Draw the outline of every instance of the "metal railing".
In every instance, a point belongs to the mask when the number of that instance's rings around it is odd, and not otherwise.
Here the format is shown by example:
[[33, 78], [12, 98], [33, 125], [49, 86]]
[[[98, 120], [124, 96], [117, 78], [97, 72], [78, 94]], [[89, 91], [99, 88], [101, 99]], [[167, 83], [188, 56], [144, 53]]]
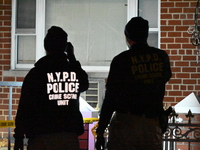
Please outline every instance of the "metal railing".
[[[178, 123], [176, 122], [176, 118], [178, 115], [174, 110], [173, 111], [170, 117], [170, 123], [168, 124], [168, 128], [164, 135], [163, 136], [163, 150], [177, 150], [177, 142], [181, 142], [188, 143], [188, 150], [192, 149], [191, 148], [191, 143], [194, 142], [200, 142], [200, 123], [192, 123], [191, 120], [194, 116], [190, 110], [189, 109], [188, 114], [184, 115], [188, 118], [188, 122], [184, 123]], [[200, 147], [200, 144], [199, 145]]]
[[[13, 90], [12, 92], [13, 87], [20, 87], [22, 86], [22, 82], [0, 82], [0, 86], [3, 87], [9, 87], [9, 105], [8, 116], [8, 120], [12, 120], [12, 100]], [[8, 131], [8, 150], [10, 150], [11, 146], [10, 147], [11, 143], [11, 129], [9, 126]]]

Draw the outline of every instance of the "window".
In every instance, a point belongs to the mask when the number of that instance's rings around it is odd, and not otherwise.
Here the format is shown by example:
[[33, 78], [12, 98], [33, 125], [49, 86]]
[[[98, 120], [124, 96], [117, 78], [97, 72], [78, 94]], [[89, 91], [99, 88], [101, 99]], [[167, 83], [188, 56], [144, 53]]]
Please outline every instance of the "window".
[[68, 34], [68, 39], [74, 46], [76, 56], [83, 66], [88, 66], [92, 68], [95, 66], [95, 69], [99, 67], [103, 70], [105, 66], [109, 66], [113, 57], [122, 51], [127, 49], [125, 42], [124, 31], [124, 27], [128, 20], [134, 16], [141, 16], [149, 20], [150, 30], [149, 38], [148, 40], [150, 45], [158, 47], [159, 43], [159, 0], [82, 0], [17, 0], [13, 2], [13, 9], [14, 15], [12, 23], [13, 28], [12, 33], [12, 63], [11, 65], [12, 69], [16, 69], [31, 68], [38, 59], [45, 55], [45, 52], [43, 46], [43, 40], [48, 28], [54, 25], [62, 27]]
[[149, 22], [150, 31], [148, 41], [149, 45], [156, 47], [159, 47], [159, 36], [160, 38], [159, 32], [160, 28], [159, 30], [160, 22], [159, 24], [160, 18], [159, 20], [160, 15], [159, 8], [160, 8], [159, 4], [160, 4], [159, 0], [139, 0], [138, 3], [138, 16], [140, 16], [148, 20]]
[[[127, 20], [127, 11], [126, 0], [90, 0], [58, 0], [46, 0], [46, 15], [45, 28], [46, 30], [53, 25], [57, 25], [62, 27], [68, 34], [68, 38], [74, 45], [75, 49], [75, 53], [77, 57], [80, 61], [82, 65], [87, 66], [108, 66], [113, 56], [126, 48], [123, 32], [124, 26]], [[60, 11], [54, 11], [58, 9]]]
[[36, 15], [35, 17], [36, 9], [36, 1], [28, 0], [19, 0], [17, 1], [16, 18], [16, 27], [15, 31], [16, 47], [16, 51], [18, 51], [17, 56], [16, 54], [17, 59], [17, 63], [22, 64], [31, 64], [35, 62], [35, 47], [36, 43], [35, 25], [35, 21]]
[[45, 4], [43, 0], [15, 0], [17, 1], [12, 1], [12, 11], [13, 13], [12, 28], [11, 59], [11, 69], [16, 69], [31, 68], [36, 61], [43, 56], [44, 56], [45, 52], [43, 48], [44, 30], [44, 15], [43, 9], [44, 11]]

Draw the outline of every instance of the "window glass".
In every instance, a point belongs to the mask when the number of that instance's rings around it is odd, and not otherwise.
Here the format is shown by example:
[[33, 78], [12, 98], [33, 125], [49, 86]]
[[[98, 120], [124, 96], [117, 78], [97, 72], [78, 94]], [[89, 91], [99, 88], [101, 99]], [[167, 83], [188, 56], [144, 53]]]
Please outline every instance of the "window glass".
[[[36, 33], [36, 24], [43, 29], [42, 25], [45, 25], [45, 32], [52, 26], [55, 25], [62, 27], [69, 35], [68, 39], [74, 46], [77, 59], [80, 60], [81, 64], [85, 66], [109, 66], [114, 56], [127, 49], [124, 33], [124, 27], [127, 22], [127, 3], [129, 8], [129, 13], [131, 9], [135, 11], [138, 9], [138, 15], [143, 17], [149, 21], [150, 31], [148, 41], [149, 45], [157, 47], [159, 42], [158, 5], [159, 0], [136, 0], [125, 0], [37, 0], [37, 6], [40, 7], [36, 9], [36, 0], [17, 0], [13, 2], [16, 9], [16, 18], [12, 21], [16, 24], [14, 32], [15, 36], [14, 40], [16, 45], [14, 46], [15, 56], [17, 64], [31, 64], [35, 63], [36, 59], [40, 58], [42, 54], [39, 51], [43, 50], [43, 44], [35, 43], [38, 41], [38, 37], [43, 37], [45, 33], [41, 31]], [[39, 14], [43, 14], [45, 23], [35, 20], [41, 20], [40, 15], [36, 18], [36, 11]], [[47, 9], [41, 9], [43, 5]], [[136, 15], [132, 13], [132, 17]], [[39, 47], [36, 50], [36, 45]]]
[[36, 0], [17, 0], [16, 3], [17, 12], [16, 17], [16, 22], [15, 39], [17, 54], [16, 58], [17, 60], [17, 64], [33, 64], [35, 63], [36, 49], [36, 37], [35, 33], [36, 15]]
[[138, 3], [139, 3], [138, 7], [139, 5], [138, 11], [138, 15], [148, 20], [149, 22], [149, 27], [152, 28], [158, 28], [158, 0], [139, 0]]
[[17, 15], [16, 24], [16, 28], [35, 28], [35, 24], [36, 4], [36, 0], [17, 0]]
[[127, 21], [127, 11], [126, 0], [78, 0], [46, 0], [46, 14], [45, 12], [46, 19], [46, 30], [52, 26], [55, 25], [62, 27], [69, 35], [68, 39], [74, 46], [77, 59], [79, 59], [82, 65], [91, 66], [104, 66], [109, 65], [113, 57], [127, 48], [126, 46], [124, 34], [124, 27]]
[[155, 47], [159, 47], [159, 38], [158, 40], [159, 36], [159, 28], [158, 24], [159, 26], [158, 18], [159, 18], [158, 14], [159, 10], [158, 12], [158, 6], [159, 0], [138, 0], [138, 16], [140, 16], [149, 21], [149, 26], [150, 30], [148, 40], [148, 44], [151, 46]]
[[149, 45], [154, 47], [158, 47], [158, 32], [155, 31], [155, 32], [150, 31], [149, 34], [148, 39], [148, 43]]
[[21, 64], [34, 64], [35, 62], [35, 57], [36, 45], [36, 41], [35, 43], [36, 39], [35, 36], [17, 36], [17, 44], [18, 54], [17, 58], [18, 62], [16, 63]]

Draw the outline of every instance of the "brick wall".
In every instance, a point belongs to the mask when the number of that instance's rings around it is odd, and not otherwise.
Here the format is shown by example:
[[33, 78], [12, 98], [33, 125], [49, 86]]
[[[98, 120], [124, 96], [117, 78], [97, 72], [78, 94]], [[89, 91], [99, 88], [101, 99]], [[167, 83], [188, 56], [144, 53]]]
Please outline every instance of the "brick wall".
[[[196, 61], [197, 52], [196, 47], [192, 45], [190, 39], [191, 35], [187, 31], [189, 26], [194, 26], [194, 15], [196, 4], [196, 0], [161, 0], [161, 48], [168, 53], [170, 57], [173, 74], [172, 78], [167, 86], [166, 96], [164, 100], [169, 105], [174, 105], [192, 92], [200, 96], [200, 62], [198, 64]], [[200, 57], [198, 57], [199, 61], [200, 61]]]
[[[196, 54], [197, 52], [196, 47], [191, 44], [190, 39], [191, 35], [187, 33], [188, 27], [194, 24], [194, 15], [196, 4], [196, 0], [161, 0], [161, 48], [167, 52], [170, 57], [173, 74], [172, 78], [167, 85], [166, 91], [166, 95], [164, 101], [167, 106], [174, 105], [192, 92], [196, 94], [200, 95], [200, 61], [198, 64], [196, 61]], [[11, 0], [0, 0], [0, 81], [23, 81], [23, 77], [11, 77], [3, 76], [3, 71], [6, 71], [10, 69], [10, 62], [11, 54], [10, 56], [11, 48]], [[7, 100], [8, 96], [9, 95], [5, 92], [9, 90], [6, 88], [0, 88], [0, 119], [5, 119], [8, 111]], [[19, 93], [20, 89], [14, 89], [15, 95], [15, 101], [13, 102], [14, 108], [17, 108]], [[0, 137], [5, 136], [1, 131]], [[13, 113], [15, 115], [15, 109]]]
[[[11, 35], [11, 0], [0, 0], [0, 81], [11, 81], [9, 80], [15, 81], [15, 77], [9, 78], [3, 77], [2, 75], [2, 71], [5, 70], [9, 70], [10, 66], [10, 61]], [[8, 88], [0, 87], [0, 120], [7, 120], [8, 112], [8, 93], [9, 89]], [[7, 134], [8, 130], [4, 128], [1, 128], [0, 131], [0, 137], [7, 137]]]
[[[0, 0], [0, 80], [7, 80], [6, 78], [2, 77], [2, 70], [9, 70], [10, 66], [10, 57], [11, 39], [11, 0]], [[8, 79], [8, 80], [10, 80], [12, 79]], [[14, 81], [14, 76], [13, 79]]]

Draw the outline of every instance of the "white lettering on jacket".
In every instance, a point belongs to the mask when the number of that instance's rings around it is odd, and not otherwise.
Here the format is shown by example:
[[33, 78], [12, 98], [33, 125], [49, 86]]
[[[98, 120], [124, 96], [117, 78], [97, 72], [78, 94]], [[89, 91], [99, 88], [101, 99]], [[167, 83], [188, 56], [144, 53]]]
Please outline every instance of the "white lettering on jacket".
[[50, 72], [52, 73], [47, 73], [47, 81], [48, 79], [47, 88], [47, 92], [49, 100], [57, 100], [57, 103], [59, 106], [64, 105], [69, 105], [69, 100], [73, 99], [77, 99], [78, 97], [79, 83], [75, 72]]

